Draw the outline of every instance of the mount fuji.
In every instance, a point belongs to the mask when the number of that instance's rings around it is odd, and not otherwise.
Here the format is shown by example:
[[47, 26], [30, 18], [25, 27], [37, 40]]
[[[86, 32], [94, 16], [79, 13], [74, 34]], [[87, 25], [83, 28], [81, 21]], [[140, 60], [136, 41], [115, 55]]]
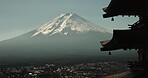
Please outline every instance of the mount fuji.
[[0, 50], [1, 56], [0, 54], [1, 62], [3, 58], [4, 59], [9, 60], [9, 61], [13, 59], [17, 60], [32, 59], [46, 59], [44, 58], [53, 59], [60, 59], [64, 57], [69, 57], [71, 58], [79, 56], [79, 57], [86, 56], [91, 56], [98, 55], [99, 51], [100, 45], [99, 41], [110, 38], [111, 37], [111, 33], [109, 33], [106, 29], [96, 25], [86, 20], [78, 15], [74, 13], [65, 13], [67, 14], [62, 14], [57, 17], [51, 21], [45, 24], [37, 29], [34, 30], [26, 33], [17, 37], [3, 41], [0, 42]]

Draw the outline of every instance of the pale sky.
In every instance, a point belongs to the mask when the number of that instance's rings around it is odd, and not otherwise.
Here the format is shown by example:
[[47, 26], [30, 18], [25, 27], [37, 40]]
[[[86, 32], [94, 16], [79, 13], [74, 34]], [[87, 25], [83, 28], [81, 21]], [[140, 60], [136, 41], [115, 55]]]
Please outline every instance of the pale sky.
[[126, 17], [124, 18], [120, 16], [119, 17], [115, 17], [115, 21], [114, 22], [110, 21], [110, 17], [108, 20], [108, 18], [106, 19], [102, 17], [103, 12], [102, 8], [107, 7], [110, 1], [111, 0], [0, 0], [0, 41], [18, 36], [24, 33], [26, 33], [37, 28], [46, 23], [50, 21], [59, 15], [63, 13], [67, 13], [71, 12], [75, 13], [88, 20], [94, 23], [99, 26], [110, 29], [111, 30], [119, 28], [118, 29], [128, 28], [127, 24], [131, 24], [137, 21], [139, 19], [136, 17]]

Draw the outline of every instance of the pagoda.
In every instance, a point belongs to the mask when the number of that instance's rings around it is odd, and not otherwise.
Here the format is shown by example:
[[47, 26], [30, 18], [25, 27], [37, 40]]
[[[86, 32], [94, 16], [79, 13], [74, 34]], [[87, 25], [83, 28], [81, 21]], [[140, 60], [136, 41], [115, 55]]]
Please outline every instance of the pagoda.
[[126, 50], [136, 49], [139, 56], [139, 61], [135, 63], [131, 63], [130, 66], [130, 67], [132, 70], [139, 69], [143, 68], [145, 70], [143, 71], [148, 71], [148, 9], [147, 4], [148, 6], [148, 0], [111, 0], [111, 1], [107, 8], [103, 8], [103, 10], [105, 13], [104, 15], [103, 13], [103, 18], [112, 18], [112, 22], [114, 20], [113, 17], [118, 16], [129, 16], [127, 17], [134, 16], [134, 17], [138, 16], [139, 20], [133, 24], [132, 25], [128, 25], [129, 27], [129, 29], [123, 30], [113, 30], [113, 36], [111, 40], [102, 41], [100, 42], [103, 47], [102, 46], [101, 51], [109, 51], [121, 49]]

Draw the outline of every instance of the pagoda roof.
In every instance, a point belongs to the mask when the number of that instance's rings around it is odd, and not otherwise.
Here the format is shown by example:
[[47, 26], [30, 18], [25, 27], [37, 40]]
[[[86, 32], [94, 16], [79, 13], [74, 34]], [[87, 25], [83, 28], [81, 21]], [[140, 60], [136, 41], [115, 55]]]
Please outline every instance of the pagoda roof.
[[103, 15], [104, 18], [111, 17], [119, 15], [138, 15], [146, 11], [148, 11], [148, 6], [147, 8], [148, 2], [147, 0], [111, 0], [110, 5], [109, 3], [108, 7], [104, 8], [103, 9], [106, 14]]
[[124, 30], [114, 30], [113, 32], [113, 36], [111, 40], [107, 40], [103, 41], [100, 42], [103, 47], [102, 46], [101, 51], [108, 51], [120, 49], [137, 49], [141, 47], [142, 46], [147, 46], [148, 42], [148, 34], [147, 36], [148, 30], [147, 32], [148, 27], [144, 26], [146, 27], [142, 27], [137, 29], [130, 30], [132, 29]]

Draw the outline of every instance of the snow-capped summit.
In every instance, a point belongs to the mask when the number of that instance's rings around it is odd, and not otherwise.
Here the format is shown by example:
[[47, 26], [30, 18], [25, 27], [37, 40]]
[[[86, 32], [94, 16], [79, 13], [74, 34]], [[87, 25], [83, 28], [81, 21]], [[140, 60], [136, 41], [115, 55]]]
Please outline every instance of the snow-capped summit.
[[65, 30], [67, 30], [67, 29], [72, 31], [81, 32], [96, 31], [103, 32], [107, 32], [107, 30], [96, 25], [86, 20], [78, 15], [74, 13], [65, 13], [67, 14], [62, 14], [57, 17], [53, 20], [48, 23], [45, 24], [36, 30], [36, 32], [31, 36], [35, 36], [39, 34], [48, 35], [46, 34], [52, 35], [57, 33], [61, 33], [65, 35], [69, 34], [69, 32]]

